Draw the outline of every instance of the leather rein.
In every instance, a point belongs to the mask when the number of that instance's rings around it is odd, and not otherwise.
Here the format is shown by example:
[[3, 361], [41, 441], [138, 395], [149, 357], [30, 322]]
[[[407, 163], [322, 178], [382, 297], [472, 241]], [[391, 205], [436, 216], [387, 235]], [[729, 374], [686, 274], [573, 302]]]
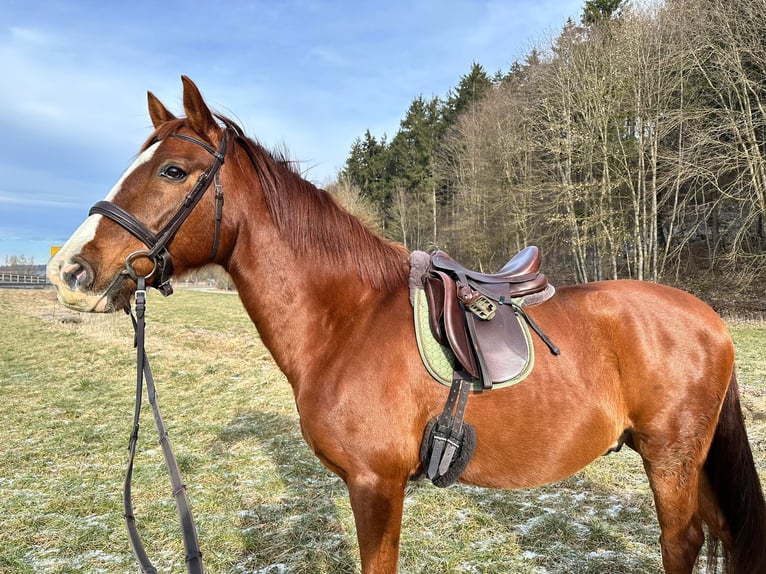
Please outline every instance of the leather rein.
[[[172, 259], [167, 246], [213, 182], [215, 183], [215, 228], [211, 259], [215, 258], [218, 249], [223, 203], [223, 190], [219, 180], [219, 174], [226, 151], [228, 130], [225, 130], [217, 150], [201, 140], [182, 134], [170, 134], [169, 136], [198, 145], [215, 157], [212, 165], [201, 174], [193, 189], [187, 195], [181, 205], [165, 226], [156, 234], [126, 210], [108, 201], [99, 201], [90, 210], [89, 215], [100, 214], [113, 220], [145, 244], [150, 250], [133, 252], [126, 258], [126, 267], [121, 274], [129, 276], [136, 281], [135, 304], [135, 315], [128, 309], [135, 330], [136, 364], [136, 394], [133, 427], [129, 442], [129, 459], [123, 489], [124, 516], [133, 552], [143, 574], [156, 574], [157, 570], [148, 558], [136, 526], [131, 495], [131, 485], [138, 437], [143, 388], [145, 380], [148, 399], [152, 407], [155, 422], [177, 509], [183, 537], [187, 574], [203, 574], [202, 554], [200, 550], [195, 526], [181, 473], [166, 430], [156, 397], [156, 390], [148, 359], [145, 352], [145, 319], [147, 279], [157, 273], [154, 287], [165, 296], [172, 294], [173, 290], [170, 281], [173, 271]], [[133, 266], [133, 261], [139, 258], [149, 258], [155, 265], [147, 275], [138, 274]]]

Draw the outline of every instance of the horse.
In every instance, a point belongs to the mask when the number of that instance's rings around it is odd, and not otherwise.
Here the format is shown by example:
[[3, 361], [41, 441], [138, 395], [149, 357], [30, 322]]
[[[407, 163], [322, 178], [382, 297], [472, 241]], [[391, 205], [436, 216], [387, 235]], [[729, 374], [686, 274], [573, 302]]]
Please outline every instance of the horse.
[[[354, 518], [363, 574], [389, 574], [397, 572], [405, 485], [423, 474], [420, 452], [424, 429], [445, 403], [447, 388], [434, 382], [417, 351], [408, 283], [408, 252], [403, 245], [382, 238], [341, 207], [331, 195], [305, 180], [283, 155], [265, 149], [228, 118], [209, 109], [195, 83], [182, 76], [184, 116], [176, 117], [149, 91], [148, 110], [154, 129], [132, 164], [49, 263], [47, 274], [64, 306], [87, 312], [111, 312], [129, 307], [139, 276], [168, 295], [171, 277], [214, 262], [229, 271], [247, 313], [293, 390], [303, 437], [320, 461], [346, 483]], [[661, 534], [659, 542], [664, 570], [669, 574], [687, 574], [693, 571], [705, 539], [722, 545], [726, 571], [739, 574], [766, 573], [766, 506], [745, 429], [735, 371], [733, 342], [724, 323], [708, 305], [679, 289], [647, 282], [619, 280], [558, 287], [553, 298], [526, 311], [561, 350], [555, 357], [535, 337], [536, 365], [524, 382], [506, 388], [472, 393], [464, 415], [477, 434], [474, 456], [459, 478], [463, 484], [502, 489], [532, 488], [566, 478], [622, 442], [640, 454], [653, 495]]]

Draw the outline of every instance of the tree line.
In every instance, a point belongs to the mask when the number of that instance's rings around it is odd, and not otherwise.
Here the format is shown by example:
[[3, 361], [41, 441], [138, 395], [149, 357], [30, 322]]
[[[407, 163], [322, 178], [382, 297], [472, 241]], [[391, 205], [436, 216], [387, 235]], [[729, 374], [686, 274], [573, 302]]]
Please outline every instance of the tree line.
[[10, 256], [5, 256], [4, 265], [0, 265], [0, 272], [22, 275], [39, 275], [44, 273], [45, 265], [40, 265], [36, 264], [33, 257], [19, 256], [14, 255]]
[[417, 96], [413, 101], [392, 138], [366, 133], [354, 142], [338, 184], [354, 190], [387, 236], [405, 243], [411, 249], [445, 248], [462, 261], [488, 271], [499, 267], [513, 253], [529, 243], [543, 247], [547, 270], [561, 280], [586, 281], [625, 277], [670, 282], [694, 272], [735, 273], [740, 277], [762, 277], [766, 259], [766, 0], [669, 0], [638, 4], [617, 0], [588, 0], [579, 23], [570, 21], [545, 45], [532, 49], [524, 59], [490, 76], [478, 62], [444, 98]]

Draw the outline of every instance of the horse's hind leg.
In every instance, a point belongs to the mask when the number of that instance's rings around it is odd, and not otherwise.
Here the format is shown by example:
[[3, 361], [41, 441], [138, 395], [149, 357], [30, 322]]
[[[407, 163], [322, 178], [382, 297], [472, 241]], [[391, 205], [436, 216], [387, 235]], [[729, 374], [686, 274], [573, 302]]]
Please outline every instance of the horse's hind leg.
[[698, 487], [701, 465], [693, 461], [676, 459], [672, 464], [659, 462], [643, 454], [645, 468], [653, 492], [657, 515], [661, 531], [660, 542], [664, 569], [667, 574], [688, 574], [692, 572], [704, 540], [704, 536], [698, 506]]

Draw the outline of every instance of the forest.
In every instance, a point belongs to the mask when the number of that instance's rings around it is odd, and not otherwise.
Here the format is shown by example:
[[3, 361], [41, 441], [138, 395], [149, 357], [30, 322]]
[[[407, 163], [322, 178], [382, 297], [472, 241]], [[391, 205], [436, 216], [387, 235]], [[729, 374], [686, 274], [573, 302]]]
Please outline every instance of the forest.
[[690, 286], [717, 284], [725, 277], [728, 285], [744, 291], [764, 284], [766, 264], [766, 0], [670, 0], [647, 2], [587, 0], [579, 22], [570, 21], [544, 45], [537, 46], [507, 70], [489, 74], [478, 61], [444, 97], [415, 96], [394, 135], [365, 133], [356, 139], [334, 189], [353, 203], [383, 234], [413, 249], [445, 249], [464, 263], [493, 272], [524, 245], [535, 244], [543, 250], [545, 272], [558, 282], [585, 282], [605, 279], [630, 278]]

